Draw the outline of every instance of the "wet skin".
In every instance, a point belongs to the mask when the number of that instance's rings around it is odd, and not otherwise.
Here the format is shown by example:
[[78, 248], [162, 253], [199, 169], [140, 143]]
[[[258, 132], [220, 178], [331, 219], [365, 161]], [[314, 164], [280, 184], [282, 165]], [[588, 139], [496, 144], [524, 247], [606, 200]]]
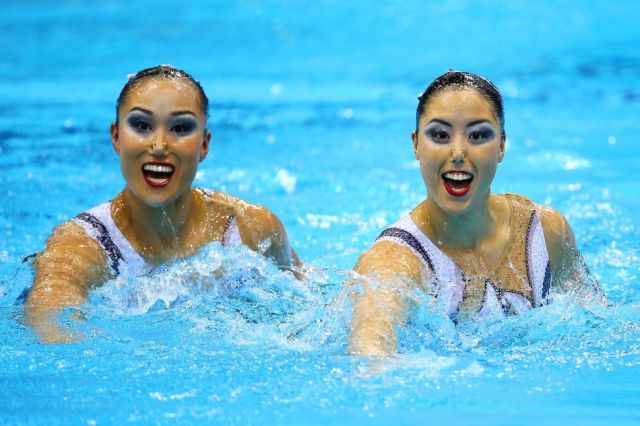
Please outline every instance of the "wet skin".
[[[151, 207], [166, 206], [187, 193], [195, 176], [198, 164], [207, 156], [211, 134], [206, 129], [206, 117], [200, 105], [196, 90], [186, 83], [171, 79], [156, 79], [148, 82], [142, 82], [121, 106], [117, 125], [112, 123], [111, 130], [112, 144], [120, 159], [121, 169], [127, 184], [127, 189], [141, 202]], [[154, 168], [161, 172], [154, 175]], [[170, 173], [161, 173], [166, 170]]]
[[[425, 107], [425, 112], [420, 119], [418, 132], [412, 132], [412, 138], [415, 156], [419, 160], [421, 173], [427, 189], [428, 197], [427, 202], [449, 215], [455, 216], [471, 211], [480, 203], [486, 203], [497, 167], [504, 155], [505, 138], [498, 118], [489, 102], [475, 90], [457, 90], [449, 89], [434, 96]], [[471, 177], [470, 183], [455, 194], [444, 175], [453, 172]]]
[[[282, 270], [302, 265], [289, 245], [286, 232], [280, 221], [266, 208], [248, 203], [222, 192], [212, 192], [208, 195], [191, 187], [199, 164], [207, 156], [211, 134], [206, 128], [206, 115], [195, 87], [187, 80], [158, 77], [140, 81], [121, 103], [117, 122], [111, 124], [112, 145], [118, 155], [126, 187], [111, 202], [111, 215], [116, 225], [134, 249], [147, 263], [157, 265], [178, 257], [188, 257], [208, 243], [221, 240], [230, 218], [235, 216], [242, 244], [272, 259]], [[53, 323], [51, 314], [63, 307], [78, 306], [86, 300], [89, 289], [101, 285], [110, 278], [106, 255], [101, 246], [78, 225], [70, 221], [57, 227], [48, 239], [46, 247], [34, 260], [34, 283], [25, 304], [26, 319], [44, 342], [64, 342], [76, 338], [66, 330], [61, 330]]]
[[[418, 228], [468, 276], [484, 273], [494, 268], [509, 248], [510, 234], [510, 209], [505, 197], [491, 192], [491, 186], [498, 165], [504, 158], [506, 137], [493, 105], [475, 89], [449, 87], [433, 95], [425, 105], [417, 130], [412, 133], [413, 148], [427, 191], [427, 198], [415, 207], [409, 215]], [[398, 327], [404, 324], [412, 302], [411, 292], [416, 289], [428, 290], [423, 285], [432, 281], [431, 272], [424, 269], [415, 254], [409, 249], [390, 241], [380, 241], [360, 256], [353, 270], [360, 275], [348, 284], [362, 287], [364, 291], [354, 292], [354, 309], [350, 345], [350, 352], [360, 355], [388, 356], [396, 352]], [[552, 285], [561, 288], [565, 286], [581, 287], [588, 271], [577, 251], [572, 231], [563, 216], [555, 210], [537, 205], [536, 210], [540, 216], [552, 271]], [[597, 289], [597, 282], [592, 286]]]

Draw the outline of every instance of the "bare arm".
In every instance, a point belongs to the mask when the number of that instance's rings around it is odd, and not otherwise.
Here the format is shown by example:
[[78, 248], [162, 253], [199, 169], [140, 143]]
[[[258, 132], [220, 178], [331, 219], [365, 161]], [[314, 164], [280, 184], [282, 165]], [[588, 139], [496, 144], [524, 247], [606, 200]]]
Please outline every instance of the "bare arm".
[[362, 285], [362, 292], [351, 296], [354, 306], [350, 344], [350, 352], [357, 355], [372, 356], [388, 356], [397, 351], [397, 327], [405, 324], [409, 307], [405, 294], [408, 289], [420, 287], [422, 280], [422, 267], [416, 256], [408, 249], [391, 242], [383, 241], [376, 244], [359, 258], [354, 270], [359, 276], [350, 285]]
[[47, 241], [45, 249], [39, 253], [34, 262], [34, 268], [35, 272], [34, 281], [25, 304], [26, 321], [37, 331], [41, 339], [46, 342], [65, 341], [69, 339], [56, 327], [52, 323], [52, 315], [61, 308], [77, 306], [85, 301], [90, 287], [104, 282], [108, 277], [106, 266], [106, 256], [97, 242], [86, 234], [78, 225], [68, 222], [56, 228]]
[[236, 210], [240, 212], [237, 217], [240, 231], [243, 242], [250, 248], [270, 258], [276, 262], [281, 269], [293, 270], [303, 266], [294, 250], [290, 247], [287, 234], [282, 224], [276, 216], [265, 207], [243, 203], [243, 205]]
[[577, 248], [575, 238], [570, 226], [562, 214], [550, 208], [541, 208], [541, 219], [546, 243], [551, 264], [552, 278], [552, 286], [566, 292], [600, 294], [601, 290], [596, 278], [592, 275]]

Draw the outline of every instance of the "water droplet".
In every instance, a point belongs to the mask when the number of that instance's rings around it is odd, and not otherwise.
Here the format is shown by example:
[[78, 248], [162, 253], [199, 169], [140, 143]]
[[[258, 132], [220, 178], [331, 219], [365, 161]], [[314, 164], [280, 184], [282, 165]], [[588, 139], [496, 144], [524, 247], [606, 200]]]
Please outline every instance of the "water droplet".
[[281, 94], [283, 90], [283, 86], [281, 84], [277, 83], [275, 84], [273, 84], [270, 88], [270, 92], [273, 96], [277, 96]]

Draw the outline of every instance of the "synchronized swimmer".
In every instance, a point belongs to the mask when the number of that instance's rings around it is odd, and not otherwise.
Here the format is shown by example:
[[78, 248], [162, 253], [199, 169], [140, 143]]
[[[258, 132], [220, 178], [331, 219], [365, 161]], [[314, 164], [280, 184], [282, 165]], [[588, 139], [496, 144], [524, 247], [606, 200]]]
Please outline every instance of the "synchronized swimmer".
[[[405, 217], [383, 231], [354, 268], [366, 290], [355, 302], [349, 351], [359, 355], [391, 355], [397, 350], [397, 327], [405, 323], [410, 304], [401, 295], [403, 289], [422, 289], [436, 295], [437, 305], [455, 321], [482, 315], [518, 314], [545, 304], [550, 288], [590, 285], [597, 290], [597, 282], [582, 283], [587, 270], [576, 248], [573, 233], [562, 214], [515, 194], [492, 194], [490, 188], [499, 163], [504, 159], [506, 138], [502, 97], [495, 86], [481, 76], [452, 70], [435, 79], [419, 98], [415, 130], [411, 136], [428, 196]], [[111, 142], [119, 158], [126, 187], [110, 201], [101, 204], [56, 227], [33, 263], [35, 275], [25, 303], [26, 318], [45, 342], [69, 341], [69, 337], [51, 323], [50, 314], [64, 307], [75, 307], [85, 302], [90, 290], [117, 276], [138, 277], [173, 259], [190, 257], [208, 243], [219, 242], [224, 246], [241, 244], [268, 257], [282, 269], [291, 270], [299, 279], [301, 262], [290, 247], [284, 226], [269, 210], [221, 192], [191, 187], [199, 164], [206, 158], [212, 133], [207, 129], [208, 99], [201, 85], [187, 72], [165, 65], [142, 70], [129, 78], [116, 102], [116, 119], [111, 125]]]
[[595, 280], [585, 283], [588, 272], [577, 250], [573, 234], [565, 218], [558, 212], [515, 194], [492, 194], [490, 189], [498, 165], [504, 158], [506, 138], [502, 97], [495, 85], [483, 77], [465, 72], [449, 71], [434, 80], [420, 96], [416, 114], [416, 126], [411, 135], [415, 157], [418, 161], [428, 196], [406, 216], [380, 234], [369, 251], [361, 255], [354, 269], [362, 278], [365, 292], [355, 303], [350, 344], [352, 353], [363, 355], [389, 355], [397, 350], [397, 328], [405, 323], [410, 302], [401, 294], [408, 289], [421, 289], [435, 295], [438, 307], [455, 321], [489, 315], [517, 314], [545, 304], [550, 287], [563, 288], [588, 285], [597, 292], [599, 287]]
[[206, 244], [217, 241], [225, 245], [242, 244], [270, 258], [282, 269], [295, 269], [301, 263], [289, 245], [286, 231], [276, 216], [264, 207], [247, 203], [226, 193], [191, 187], [198, 167], [208, 154], [211, 134], [207, 127], [208, 99], [201, 85], [188, 73], [170, 66], [158, 66], [143, 70], [131, 76], [119, 95], [116, 106], [116, 119], [110, 126], [112, 146], [120, 159], [121, 170], [126, 183], [125, 188], [111, 200], [85, 212], [56, 228], [47, 240], [45, 249], [38, 254], [33, 263], [35, 272], [34, 280], [25, 303], [27, 318], [44, 341], [63, 341], [68, 338], [50, 322], [48, 313], [61, 308], [77, 306], [85, 302], [89, 290], [116, 276], [135, 277], [146, 273], [156, 266], [176, 258], [185, 258], [194, 254]]

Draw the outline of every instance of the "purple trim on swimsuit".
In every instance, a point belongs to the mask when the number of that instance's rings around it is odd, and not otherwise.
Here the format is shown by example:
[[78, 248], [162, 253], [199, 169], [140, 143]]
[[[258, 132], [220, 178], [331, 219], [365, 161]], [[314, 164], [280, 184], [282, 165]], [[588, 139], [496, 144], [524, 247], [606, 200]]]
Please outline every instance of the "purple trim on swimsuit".
[[114, 273], [114, 277], [119, 275], [119, 264], [121, 259], [123, 259], [121, 252], [110, 236], [107, 228], [97, 217], [85, 212], [77, 215], [76, 218], [84, 221], [92, 226], [98, 233], [96, 238], [106, 252], [109, 256], [112, 269]]
[[391, 227], [386, 229], [377, 237], [376, 241], [384, 237], [390, 237], [397, 238], [403, 241], [423, 257], [423, 258], [427, 263], [431, 271], [435, 274], [435, 270], [432, 262], [427, 252], [419, 241], [410, 233], [402, 229], [398, 228]]
[[535, 210], [533, 210], [530, 218], [528, 222], [525, 243], [525, 264], [527, 276], [528, 283], [532, 291], [532, 299], [535, 299], [535, 290], [531, 270], [531, 266], [529, 260], [530, 247], [531, 243], [532, 231], [532, 226], [535, 216]]
[[231, 214], [228, 219], [224, 227], [222, 238], [222, 245], [224, 246], [226, 243], [227, 232], [233, 221], [235, 217], [235, 215], [233, 214]]
[[542, 290], [542, 299], [543, 301], [549, 293], [551, 281], [551, 276], [550, 261], [547, 261], [543, 283]]

